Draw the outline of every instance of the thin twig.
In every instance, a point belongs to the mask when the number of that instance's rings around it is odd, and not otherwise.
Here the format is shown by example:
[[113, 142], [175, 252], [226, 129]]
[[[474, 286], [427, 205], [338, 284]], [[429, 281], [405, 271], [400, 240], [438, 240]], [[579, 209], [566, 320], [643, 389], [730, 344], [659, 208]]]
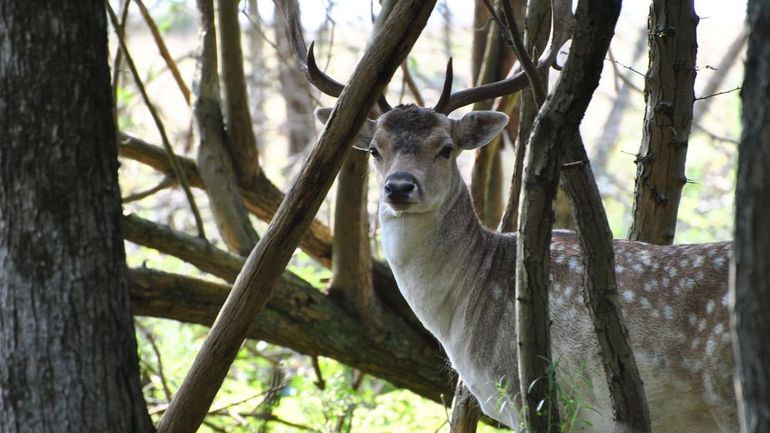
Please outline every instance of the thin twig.
[[[537, 69], [525, 47], [518, 29], [510, 2], [504, 0], [499, 2], [502, 7], [507, 26], [503, 26], [501, 22], [498, 22], [502, 28], [507, 29], [509, 44], [516, 54], [520, 63], [526, 74], [530, 83], [535, 101], [539, 108], [545, 99], [545, 89], [540, 80]], [[492, 13], [496, 20], [500, 19], [494, 13], [488, 0], [484, 0]]]
[[170, 389], [164, 372], [161, 353], [154, 336], [147, 328], [138, 321], [134, 321], [136, 326], [148, 341], [155, 355], [157, 362], [157, 373], [161, 381], [162, 386], [167, 402], [171, 401], [173, 394]]
[[172, 176], [167, 175], [156, 185], [144, 191], [143, 191], [129, 195], [122, 199], [122, 203], [126, 204], [127, 203], [141, 200], [154, 194], [164, 189], [175, 186], [178, 183], [176, 178]]
[[191, 94], [189, 89], [182, 77], [175, 62], [172, 58], [160, 33], [154, 21], [148, 11], [142, 0], [135, 0], [157, 46], [161, 56], [164, 60], [173, 76], [188, 105], [190, 105], [191, 98]]
[[694, 98], [694, 101], [706, 100], [715, 96], [726, 94], [741, 90], [743, 88], [740, 86], [738, 86], [734, 88], [729, 90], [718, 92], [708, 95], [702, 97], [698, 97]]
[[[122, 59], [122, 50], [118, 49], [116, 51], [112, 69], [113, 73], [112, 80], [113, 104], [115, 118], [117, 119], [117, 92], [120, 76], [119, 70]], [[120, 35], [124, 35], [126, 23], [127, 23], [128, 9], [131, 0], [125, 0], [122, 5], [120, 17], [120, 25], [118, 30], [116, 30]]]
[[314, 383], [317, 387], [317, 388], [321, 390], [325, 390], [325, 383], [317, 356], [313, 356], [311, 359], [312, 361], [312, 365], [314, 369], [317, 379]]
[[[198, 236], [203, 239], [206, 239], [202, 218], [196, 204], [185, 173], [181, 168], [178, 160], [172, 148], [163, 124], [153, 105], [150, 100], [145, 88], [142, 82], [135, 64], [129, 52], [125, 41], [121, 34], [117, 33], [117, 38], [137, 87], [155, 123], [160, 135], [165, 149], [169, 158], [170, 164], [186, 195], [194, 217], [198, 231]], [[104, 1], [112, 24], [115, 29], [118, 29], [119, 24], [114, 11], [108, 1]]]
[[611, 57], [607, 58], [604, 59], [608, 61], [609, 61], [626, 69], [640, 76], [645, 77], [645, 74], [635, 69], [634, 68], [619, 61], [615, 60]]
[[425, 102], [421, 95], [407, 64], [407, 60], [401, 63], [401, 67], [403, 74], [403, 79], [410, 91], [413, 95], [417, 104], [417, 105], [425, 107]]

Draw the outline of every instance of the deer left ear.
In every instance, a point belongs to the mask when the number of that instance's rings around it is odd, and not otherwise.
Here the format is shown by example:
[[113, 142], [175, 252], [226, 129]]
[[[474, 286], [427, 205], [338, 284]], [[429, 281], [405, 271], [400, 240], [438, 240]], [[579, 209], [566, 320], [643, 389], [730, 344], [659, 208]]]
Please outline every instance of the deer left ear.
[[[357, 149], [367, 151], [376, 127], [376, 122], [368, 119], [366, 119], [353, 142], [352, 146]], [[315, 111], [316, 118], [321, 122], [325, 124], [327, 123], [334, 108], [320, 108]]]
[[457, 146], [464, 150], [474, 149], [488, 144], [497, 134], [503, 130], [508, 123], [509, 118], [506, 114], [495, 111], [471, 111], [458, 120], [452, 119], [452, 135]]

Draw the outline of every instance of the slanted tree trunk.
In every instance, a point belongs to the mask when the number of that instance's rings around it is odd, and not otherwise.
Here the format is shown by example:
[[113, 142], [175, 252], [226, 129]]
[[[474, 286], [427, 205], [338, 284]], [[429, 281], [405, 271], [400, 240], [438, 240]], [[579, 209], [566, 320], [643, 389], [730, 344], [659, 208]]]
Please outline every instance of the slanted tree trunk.
[[116, 133], [113, 121], [107, 46], [105, 1], [64, 0], [53, 2], [10, 0], [0, 4], [0, 150], [0, 432], [149, 432], [153, 430], [141, 392], [136, 345], [129, 303], [129, 284], [122, 239], [120, 198], [117, 177]]
[[696, 73], [695, 65], [697, 48], [696, 29], [699, 19], [694, 10], [694, 0], [653, 0], [648, 21], [649, 65], [645, 81], [645, 94], [646, 106], [641, 147], [636, 159], [637, 167], [633, 216], [629, 239], [659, 244], [672, 244], [674, 239], [678, 208], [682, 189], [686, 182], [685, 169], [686, 152], [691, 128], [694, 93], [693, 87]]
[[770, 210], [770, 107], [770, 43], [770, 6], [766, 2], [749, 0], [747, 14], [750, 30], [744, 82], [741, 94], [743, 106], [742, 122], [744, 128], [739, 150], [736, 202], [734, 273], [732, 292], [734, 309], [731, 317], [737, 373], [735, 377], [742, 433], [757, 433], [770, 431], [770, 326], [770, 232], [767, 221]]
[[436, 1], [400, 0], [380, 32], [375, 35], [349, 82], [349, 91], [343, 91], [324, 131], [320, 136], [296, 181], [286, 197], [267, 231], [250, 255], [185, 379], [159, 424], [158, 431], [162, 433], [193, 432], [200, 426], [246, 335], [253, 318], [262, 312], [302, 235], [310, 225], [344, 159], [345, 153], [397, 67], [403, 61], [427, 22]]

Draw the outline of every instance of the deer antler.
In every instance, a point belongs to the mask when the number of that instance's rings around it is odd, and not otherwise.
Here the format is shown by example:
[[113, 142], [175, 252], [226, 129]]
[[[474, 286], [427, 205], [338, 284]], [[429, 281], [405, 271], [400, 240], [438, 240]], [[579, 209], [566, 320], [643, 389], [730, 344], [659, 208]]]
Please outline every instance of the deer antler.
[[[333, 97], [338, 97], [341, 93], [345, 86], [320, 70], [317, 65], [314, 54], [314, 41], [311, 42], [306, 55], [305, 72], [308, 79], [312, 84], [322, 92]], [[381, 94], [377, 102], [379, 108], [382, 113], [389, 111], [393, 108], [387, 101], [384, 95]]]
[[[503, 80], [459, 91], [450, 95], [452, 78], [451, 58], [448, 64], [444, 87], [439, 101], [434, 108], [434, 111], [447, 114], [461, 107], [481, 101], [516, 92], [527, 87], [529, 83], [526, 73], [522, 70]], [[560, 49], [571, 37], [574, 17], [571, 12], [571, 2], [563, 0], [551, 0], [552, 14], [551, 37], [545, 53], [539, 60], [536, 68], [538, 72], [545, 70], [554, 65], [555, 61]]]
[[[288, 1], [277, 1], [275, 4], [282, 14], [287, 26], [287, 34], [300, 69], [311, 84], [323, 93], [333, 97], [338, 97], [346, 86], [324, 73], [318, 68], [313, 51], [314, 45], [312, 41], [307, 49], [305, 43], [296, 2]], [[382, 94], [378, 100], [378, 107], [383, 113], [392, 109]]]

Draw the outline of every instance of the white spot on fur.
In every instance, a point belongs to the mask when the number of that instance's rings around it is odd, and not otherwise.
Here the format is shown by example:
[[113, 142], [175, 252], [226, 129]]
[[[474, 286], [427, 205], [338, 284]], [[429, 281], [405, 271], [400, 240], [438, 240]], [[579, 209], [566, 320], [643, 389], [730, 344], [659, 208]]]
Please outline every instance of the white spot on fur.
[[663, 308], [663, 315], [666, 320], [672, 320], [673, 318], [673, 310], [671, 306], [669, 305], [665, 305]]
[[633, 291], [629, 290], [625, 290], [623, 293], [623, 295], [624, 299], [628, 302], [632, 302], [634, 299], [635, 295]]
[[692, 313], [688, 314], [688, 322], [690, 326], [695, 326], [697, 321], [697, 317]]
[[709, 300], [706, 305], [706, 310], [707, 314], [711, 314], [714, 311], [715, 307], [715, 303], [713, 300]]
[[652, 307], [652, 306], [649, 300], [645, 297], [641, 297], [640, 299], [640, 303], [643, 308], [647, 309], [651, 309]]
[[715, 258], [714, 261], [715, 266], [720, 267], [720, 268], [724, 266], [725, 262], [725, 258], [721, 256]]
[[715, 349], [715, 343], [712, 338], [709, 338], [706, 343], [706, 355], [710, 357], [711, 356], [713, 356]]
[[695, 256], [693, 259], [692, 267], [698, 267], [702, 266], [703, 262], [703, 257], [701, 256]]
[[569, 297], [573, 294], [574, 288], [571, 286], [568, 286], [564, 287], [563, 293], [565, 297]]
[[678, 271], [676, 268], [672, 267], [668, 269], [668, 275], [672, 278], [676, 278], [677, 274], [678, 276]]
[[582, 266], [575, 257], [571, 257], [569, 260], [569, 267], [570, 271], [577, 273], [581, 273], [583, 269]]
[[718, 323], [714, 328], [714, 333], [717, 334], [722, 334], [723, 330], [724, 330], [724, 326], [722, 323]]

